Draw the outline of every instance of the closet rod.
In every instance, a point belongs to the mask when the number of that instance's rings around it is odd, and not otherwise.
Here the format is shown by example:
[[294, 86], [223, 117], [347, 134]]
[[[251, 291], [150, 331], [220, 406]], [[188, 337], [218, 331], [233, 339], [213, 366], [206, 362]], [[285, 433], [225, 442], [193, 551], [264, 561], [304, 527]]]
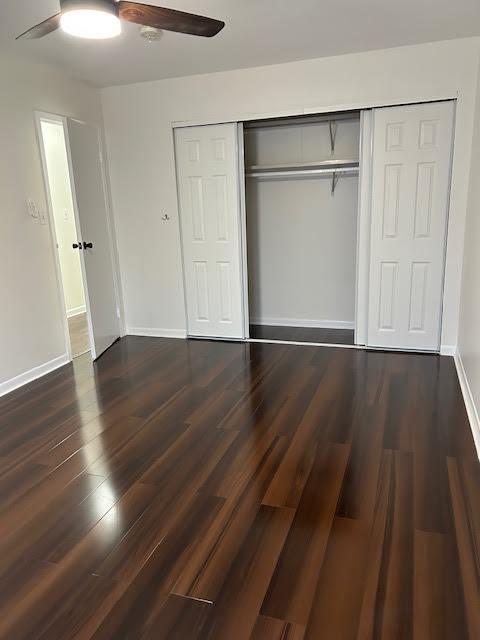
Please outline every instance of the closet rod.
[[276, 171], [297, 170], [324, 169], [335, 169], [357, 167], [359, 166], [359, 159], [330, 159], [319, 160], [311, 162], [300, 162], [273, 164], [263, 164], [247, 165], [246, 170], [248, 173], [278, 170]]
[[258, 172], [250, 172], [246, 173], [246, 177], [253, 178], [269, 178], [292, 177], [307, 177], [327, 175], [339, 175], [340, 178], [343, 175], [358, 175], [359, 171], [358, 167], [343, 167], [345, 168], [337, 169], [330, 168], [322, 169], [289, 170]]

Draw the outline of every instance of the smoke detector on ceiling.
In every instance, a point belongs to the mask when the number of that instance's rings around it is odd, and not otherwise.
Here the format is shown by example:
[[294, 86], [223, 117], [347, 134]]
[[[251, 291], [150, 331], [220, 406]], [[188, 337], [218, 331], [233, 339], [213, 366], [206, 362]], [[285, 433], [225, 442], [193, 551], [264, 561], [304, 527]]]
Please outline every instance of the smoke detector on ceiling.
[[148, 43], [152, 43], [158, 41], [162, 36], [162, 31], [154, 27], [148, 26], [141, 26], [139, 30], [141, 37], [145, 39]]

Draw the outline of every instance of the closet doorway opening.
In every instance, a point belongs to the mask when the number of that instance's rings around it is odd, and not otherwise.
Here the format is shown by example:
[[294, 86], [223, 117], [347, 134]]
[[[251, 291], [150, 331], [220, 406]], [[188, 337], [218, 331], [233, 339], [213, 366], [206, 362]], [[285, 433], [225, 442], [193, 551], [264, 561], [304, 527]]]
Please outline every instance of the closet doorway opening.
[[360, 111], [312, 116], [301, 116], [244, 123], [245, 191], [245, 205], [250, 339], [259, 340], [346, 345], [355, 345], [355, 329], [357, 262], [357, 234], [360, 151]]
[[80, 252], [83, 248], [75, 217], [64, 127], [62, 119], [40, 117], [40, 132], [44, 155], [44, 166], [50, 204], [52, 230], [58, 254], [58, 261], [65, 306], [66, 321], [71, 357], [75, 358], [91, 352], [85, 293], [81, 263]]

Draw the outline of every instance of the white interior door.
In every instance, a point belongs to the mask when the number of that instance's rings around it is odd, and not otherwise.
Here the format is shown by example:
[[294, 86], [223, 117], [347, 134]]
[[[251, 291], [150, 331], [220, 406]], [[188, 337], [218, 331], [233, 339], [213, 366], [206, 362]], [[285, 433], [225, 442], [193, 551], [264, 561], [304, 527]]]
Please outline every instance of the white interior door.
[[388, 348], [438, 351], [440, 343], [443, 286], [454, 108], [453, 101], [374, 109], [372, 176], [372, 199], [368, 333], [368, 345]]
[[93, 358], [97, 358], [120, 336], [110, 234], [99, 132], [98, 127], [68, 118], [67, 123], [67, 142], [77, 227], [84, 248], [80, 251], [84, 278], [86, 303]]
[[187, 312], [187, 332], [191, 336], [229, 338], [244, 339], [243, 302], [243, 284], [241, 262], [241, 238], [237, 133], [237, 124], [222, 124], [176, 129], [175, 135], [177, 171]]

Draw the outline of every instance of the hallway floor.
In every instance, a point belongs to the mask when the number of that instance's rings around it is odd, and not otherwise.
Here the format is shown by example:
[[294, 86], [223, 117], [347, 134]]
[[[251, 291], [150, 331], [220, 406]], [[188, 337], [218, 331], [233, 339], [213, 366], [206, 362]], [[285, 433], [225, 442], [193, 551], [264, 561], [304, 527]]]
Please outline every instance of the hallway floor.
[[86, 312], [69, 318], [68, 319], [69, 330], [72, 353], [74, 358], [84, 354], [90, 351], [90, 343], [89, 339], [87, 317]]

